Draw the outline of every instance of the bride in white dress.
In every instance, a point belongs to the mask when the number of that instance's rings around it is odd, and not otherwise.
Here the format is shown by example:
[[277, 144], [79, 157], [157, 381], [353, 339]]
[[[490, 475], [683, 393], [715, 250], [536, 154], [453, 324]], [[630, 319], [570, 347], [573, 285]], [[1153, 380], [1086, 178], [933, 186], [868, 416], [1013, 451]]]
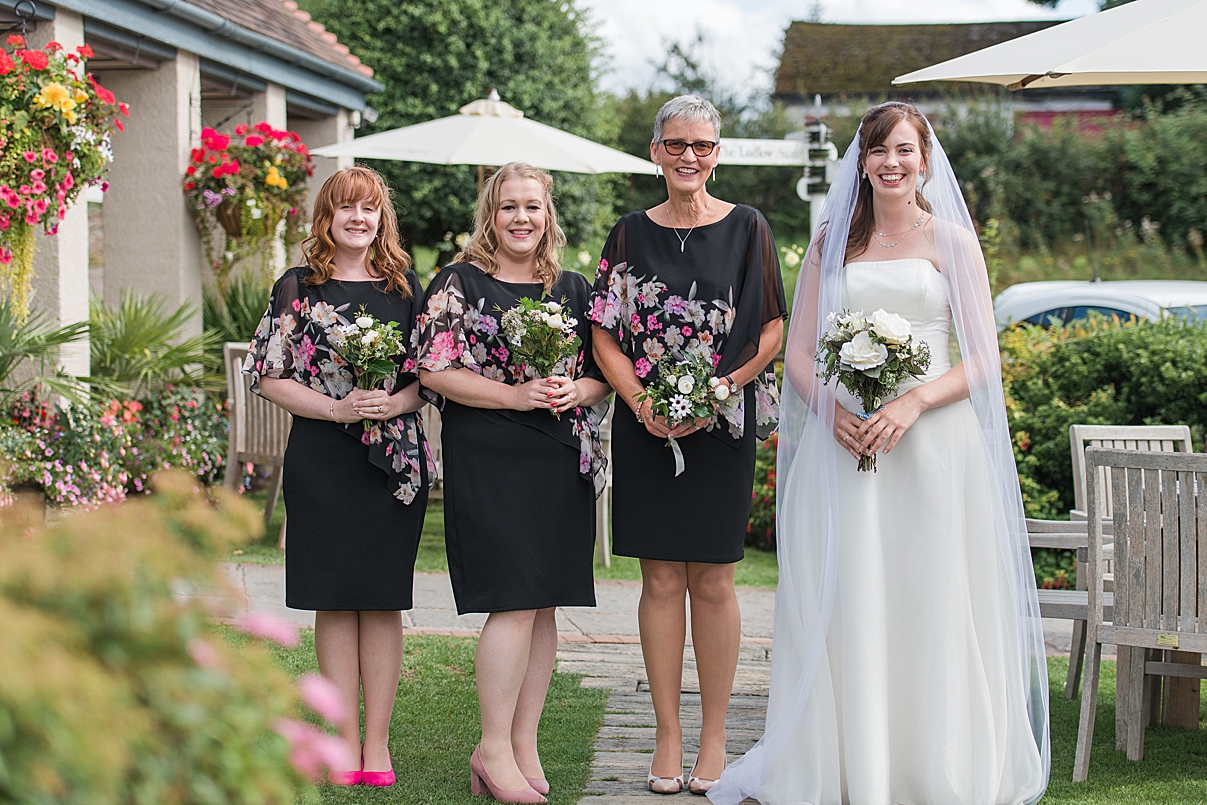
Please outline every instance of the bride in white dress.
[[[1048, 779], [1047, 682], [1042, 631], [1002, 393], [996, 335], [983, 256], [949, 164], [924, 117], [911, 104], [889, 103], [868, 112], [826, 201], [822, 225], [802, 268], [786, 352], [784, 414], [780, 427], [777, 543], [780, 566], [766, 735], [752, 751], [728, 769], [709, 796], [718, 805], [734, 805], [748, 795], [768, 805], [992, 805], [1033, 802], [1042, 796]], [[864, 421], [860, 402], [836, 383], [822, 385], [813, 359], [829, 315], [842, 310], [894, 312], [911, 322], [914, 337], [929, 344], [932, 360], [925, 376], [902, 384], [897, 395]], [[878, 472], [856, 472], [860, 453], [878, 453]]]

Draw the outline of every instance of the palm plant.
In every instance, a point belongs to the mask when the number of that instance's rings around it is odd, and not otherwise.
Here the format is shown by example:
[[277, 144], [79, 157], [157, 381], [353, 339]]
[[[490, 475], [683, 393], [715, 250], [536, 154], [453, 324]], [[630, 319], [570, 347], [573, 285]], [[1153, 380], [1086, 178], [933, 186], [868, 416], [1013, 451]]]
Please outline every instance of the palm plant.
[[111, 309], [96, 297], [90, 303], [91, 370], [94, 379], [123, 386], [133, 398], [144, 394], [153, 386], [160, 383], [178, 383], [215, 390], [222, 388], [221, 380], [206, 372], [202, 362], [215, 336], [204, 332], [198, 336], [184, 337], [196, 310], [187, 302], [172, 312], [168, 310], [163, 299], [157, 296], [142, 296], [127, 289], [122, 292], [117, 306]]
[[8, 299], [3, 297], [0, 301], [0, 407], [6, 408], [22, 392], [39, 387], [46, 392], [58, 394], [77, 402], [83, 402], [87, 397], [87, 389], [80, 380], [62, 370], [58, 363], [60, 347], [79, 341], [89, 334], [89, 322], [77, 322], [57, 327], [43, 311], [34, 311], [22, 317]]
[[221, 286], [204, 288], [202, 304], [203, 322], [206, 333], [212, 334], [213, 341], [207, 354], [207, 367], [214, 371], [223, 371], [222, 343], [230, 341], [249, 342], [268, 307], [271, 288], [263, 279], [250, 272], [235, 276]]

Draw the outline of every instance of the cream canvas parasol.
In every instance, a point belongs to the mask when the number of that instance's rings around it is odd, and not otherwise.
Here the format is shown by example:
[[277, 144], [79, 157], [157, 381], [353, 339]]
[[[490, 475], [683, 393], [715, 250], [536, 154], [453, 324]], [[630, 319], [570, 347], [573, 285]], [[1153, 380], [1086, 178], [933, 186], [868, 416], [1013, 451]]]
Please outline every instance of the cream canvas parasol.
[[958, 81], [1000, 84], [1012, 89], [1133, 84], [1190, 84], [1207, 82], [1207, 0], [1136, 0], [1131, 3], [1067, 22], [895, 78], [893, 84], [939, 81]]

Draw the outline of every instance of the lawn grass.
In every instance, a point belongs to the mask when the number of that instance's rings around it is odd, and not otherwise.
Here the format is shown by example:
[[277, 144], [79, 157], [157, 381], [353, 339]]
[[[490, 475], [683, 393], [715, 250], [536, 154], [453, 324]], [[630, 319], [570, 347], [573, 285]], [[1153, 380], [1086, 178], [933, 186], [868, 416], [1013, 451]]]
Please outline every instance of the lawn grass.
[[[1089, 777], [1087, 783], [1072, 783], [1072, 776], [1081, 699], [1067, 700], [1062, 695], [1068, 664], [1068, 657], [1050, 657], [1049, 661], [1052, 760], [1050, 785], [1042, 802], [1046, 805], [1102, 805], [1149, 804], [1187, 805], [1207, 802], [1207, 730], [1190, 731], [1153, 725], [1146, 731], [1144, 760], [1137, 762], [1127, 761], [1125, 752], [1117, 752], [1114, 747], [1115, 695], [1115, 667], [1113, 662], [1103, 662]], [[1207, 697], [1204, 697], [1200, 719], [1207, 718]]]
[[[444, 543], [444, 513], [442, 500], [429, 502], [415, 567], [416, 572], [447, 573], [448, 569]], [[778, 581], [778, 567], [775, 553], [746, 548], [745, 559], [738, 563], [735, 577], [737, 586], [774, 589]], [[274, 515], [274, 522], [262, 539], [233, 552], [227, 557], [228, 561], [263, 564], [283, 564], [284, 553], [276, 549], [276, 541], [284, 511], [283, 503], [279, 502]], [[612, 556], [610, 568], [597, 563], [595, 567], [595, 578], [640, 581], [640, 560], [628, 557]], [[264, 492], [249, 493], [249, 499], [261, 508], [264, 504]]]
[[[385, 805], [472, 805], [483, 802], [470, 796], [468, 759], [481, 734], [474, 676], [475, 639], [431, 636], [407, 636], [402, 674], [391, 727], [391, 752], [398, 782], [391, 788], [318, 786], [319, 798], [328, 805], [376, 804]], [[578, 802], [589, 777], [592, 745], [603, 720], [607, 691], [579, 687], [579, 675], [554, 673], [538, 735], [543, 765], [551, 786], [550, 803], [568, 805]], [[317, 671], [312, 630], [303, 630], [301, 643], [296, 649], [275, 648], [274, 653], [281, 666], [294, 675]]]

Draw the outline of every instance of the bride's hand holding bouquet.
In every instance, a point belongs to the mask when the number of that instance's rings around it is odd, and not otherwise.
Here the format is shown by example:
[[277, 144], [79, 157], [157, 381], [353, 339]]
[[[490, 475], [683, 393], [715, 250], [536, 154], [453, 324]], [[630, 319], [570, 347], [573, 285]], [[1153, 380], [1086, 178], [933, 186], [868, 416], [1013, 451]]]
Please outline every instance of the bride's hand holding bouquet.
[[[843, 311], [829, 316], [830, 328], [820, 341], [816, 358], [822, 368], [817, 375], [826, 383], [836, 378], [842, 386], [861, 401], [863, 411], [850, 415], [836, 406], [835, 436], [848, 452], [859, 458], [858, 471], [876, 471], [876, 451], [890, 439], [884, 433], [892, 423], [892, 444], [916, 418], [919, 412], [911, 409], [912, 415], [894, 410], [891, 417], [879, 416], [873, 424], [872, 418], [884, 412], [883, 399], [896, 394], [901, 382], [907, 378], [923, 376], [930, 364], [929, 349], [925, 342], [913, 342], [911, 325], [906, 319], [880, 309], [867, 318], [862, 312]], [[870, 429], [875, 426], [876, 430], [869, 442]], [[856, 418], [861, 421], [858, 427], [852, 420]]]

